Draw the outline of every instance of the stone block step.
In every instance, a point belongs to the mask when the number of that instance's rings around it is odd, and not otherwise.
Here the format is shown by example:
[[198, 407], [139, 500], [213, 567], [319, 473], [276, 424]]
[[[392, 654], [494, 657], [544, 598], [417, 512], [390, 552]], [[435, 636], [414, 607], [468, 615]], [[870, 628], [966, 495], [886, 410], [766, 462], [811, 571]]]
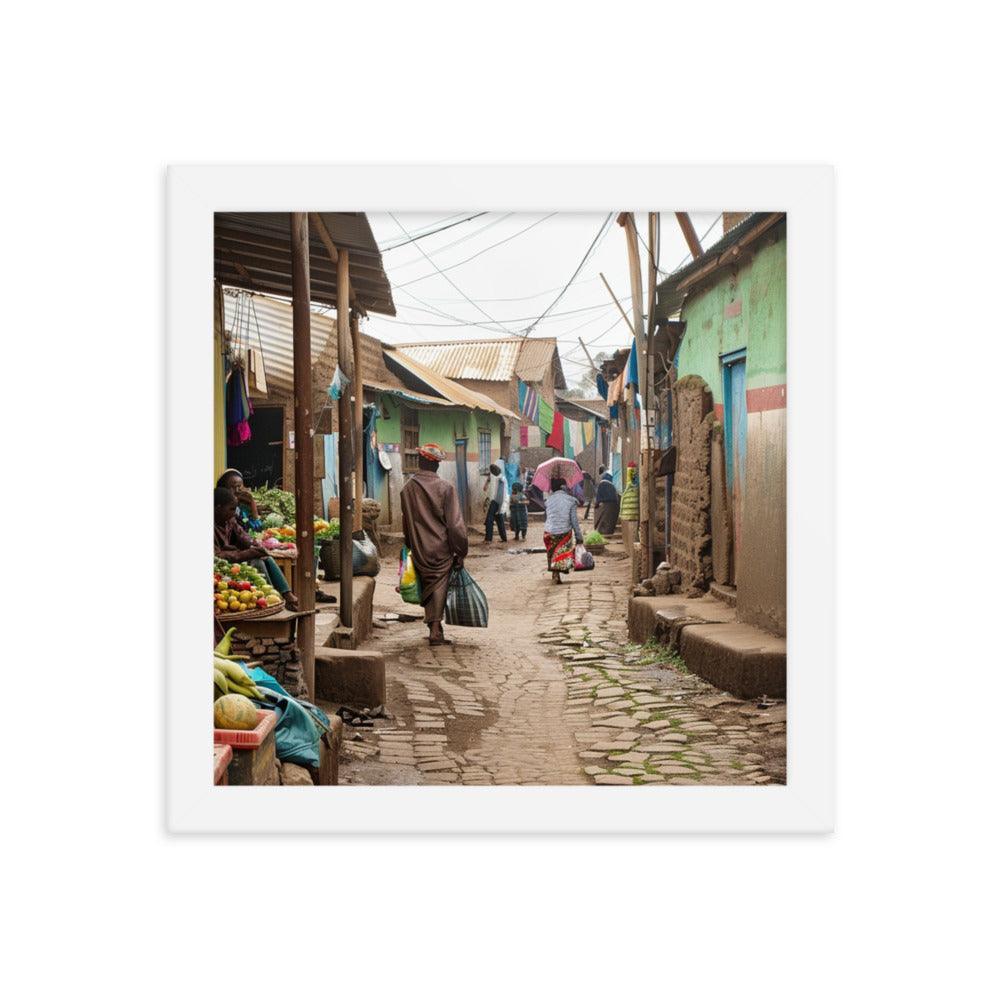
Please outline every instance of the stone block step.
[[711, 597], [724, 603], [735, 609], [737, 600], [737, 591], [735, 587], [714, 581], [710, 584], [709, 593]]
[[370, 651], [317, 647], [315, 651], [315, 686], [317, 699], [355, 708], [372, 708], [386, 703], [385, 664], [383, 654]]

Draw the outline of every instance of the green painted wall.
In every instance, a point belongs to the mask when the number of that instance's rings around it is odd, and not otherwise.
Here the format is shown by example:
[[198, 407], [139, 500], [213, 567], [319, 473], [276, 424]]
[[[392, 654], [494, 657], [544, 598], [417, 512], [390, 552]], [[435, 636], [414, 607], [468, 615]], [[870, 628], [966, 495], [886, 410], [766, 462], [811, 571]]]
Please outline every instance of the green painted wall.
[[[709, 384], [715, 403], [722, 403], [722, 377], [719, 355], [746, 348], [747, 352], [747, 389], [783, 384], [786, 379], [786, 239], [783, 232], [776, 243], [764, 245], [755, 251], [751, 261], [738, 270], [734, 282], [723, 277], [714, 285], [688, 298], [683, 306], [681, 317], [687, 325], [678, 356], [678, 375], [698, 374]], [[726, 307], [738, 301], [742, 304], [739, 315], [726, 317]]]
[[385, 444], [401, 444], [401, 432], [400, 409], [398, 398], [387, 394], [380, 394], [379, 401], [384, 411], [389, 413], [388, 419], [380, 417], [376, 425], [378, 440]]
[[[424, 409], [416, 408], [420, 430], [420, 442], [436, 442], [448, 455], [453, 455], [455, 438], [466, 437], [468, 441], [468, 458], [470, 462], [478, 459], [479, 428], [489, 428], [493, 433], [493, 457], [499, 454], [502, 428], [502, 419], [499, 415], [447, 408]], [[380, 417], [377, 426], [379, 441], [386, 444], [401, 444], [402, 439], [401, 412], [401, 402], [398, 398], [384, 393], [380, 398], [380, 403], [389, 415], [387, 419]]]

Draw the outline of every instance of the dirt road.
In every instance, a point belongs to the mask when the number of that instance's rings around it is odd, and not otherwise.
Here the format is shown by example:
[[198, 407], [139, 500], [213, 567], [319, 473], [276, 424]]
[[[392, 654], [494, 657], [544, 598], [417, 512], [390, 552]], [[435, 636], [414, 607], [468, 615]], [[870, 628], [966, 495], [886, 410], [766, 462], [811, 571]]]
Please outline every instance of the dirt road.
[[[489, 597], [489, 629], [445, 629], [454, 646], [429, 648], [423, 622], [393, 623], [377, 630], [371, 647], [385, 653], [389, 720], [378, 720], [373, 730], [346, 727], [340, 782], [367, 784], [764, 784], [785, 780], [785, 705], [762, 708], [720, 692], [691, 675], [662, 651], [629, 646], [625, 628], [628, 568], [621, 546], [610, 546], [593, 572], [573, 573], [560, 587], [550, 583], [543, 554], [517, 554], [514, 543], [472, 547], [466, 566]], [[395, 563], [387, 558], [376, 584], [375, 613], [421, 611], [402, 603], [395, 591]]]

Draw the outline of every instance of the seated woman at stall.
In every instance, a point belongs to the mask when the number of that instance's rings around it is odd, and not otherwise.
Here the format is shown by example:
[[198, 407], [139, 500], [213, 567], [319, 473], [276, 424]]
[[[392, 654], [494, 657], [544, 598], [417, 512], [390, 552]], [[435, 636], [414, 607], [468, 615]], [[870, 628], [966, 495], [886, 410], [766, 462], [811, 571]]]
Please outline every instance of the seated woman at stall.
[[561, 584], [561, 573], [567, 573], [572, 570], [574, 561], [574, 538], [577, 543], [582, 543], [583, 537], [578, 518], [576, 498], [565, 489], [565, 480], [553, 476], [550, 480], [550, 493], [545, 506], [546, 515], [545, 519], [543, 539], [546, 550], [548, 568], [551, 572], [553, 583]]
[[236, 498], [237, 504], [236, 518], [240, 526], [247, 532], [259, 532], [263, 526], [263, 521], [259, 514], [256, 502], [250, 490], [246, 487], [242, 475], [238, 470], [230, 468], [225, 470], [216, 483], [216, 487], [227, 488], [233, 491]]
[[278, 566], [262, 546], [255, 542], [237, 521], [237, 500], [233, 490], [218, 486], [214, 491], [214, 550], [216, 556], [234, 563], [245, 563], [253, 566], [266, 575], [285, 602], [289, 610], [298, 610], [298, 600]]
[[594, 529], [607, 538], [616, 530], [619, 516], [620, 504], [620, 498], [610, 474], [604, 473], [601, 477], [595, 493]]

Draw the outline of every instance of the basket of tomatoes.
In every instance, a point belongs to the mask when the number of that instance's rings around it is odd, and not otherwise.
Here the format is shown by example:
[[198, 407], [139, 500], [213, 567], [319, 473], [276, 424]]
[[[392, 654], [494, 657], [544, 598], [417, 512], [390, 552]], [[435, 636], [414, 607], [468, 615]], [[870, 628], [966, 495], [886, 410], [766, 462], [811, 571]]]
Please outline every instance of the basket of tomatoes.
[[284, 601], [265, 576], [252, 566], [240, 563], [231, 564], [224, 560], [216, 560], [214, 567], [214, 615], [221, 621], [264, 617], [278, 613], [284, 608]]

